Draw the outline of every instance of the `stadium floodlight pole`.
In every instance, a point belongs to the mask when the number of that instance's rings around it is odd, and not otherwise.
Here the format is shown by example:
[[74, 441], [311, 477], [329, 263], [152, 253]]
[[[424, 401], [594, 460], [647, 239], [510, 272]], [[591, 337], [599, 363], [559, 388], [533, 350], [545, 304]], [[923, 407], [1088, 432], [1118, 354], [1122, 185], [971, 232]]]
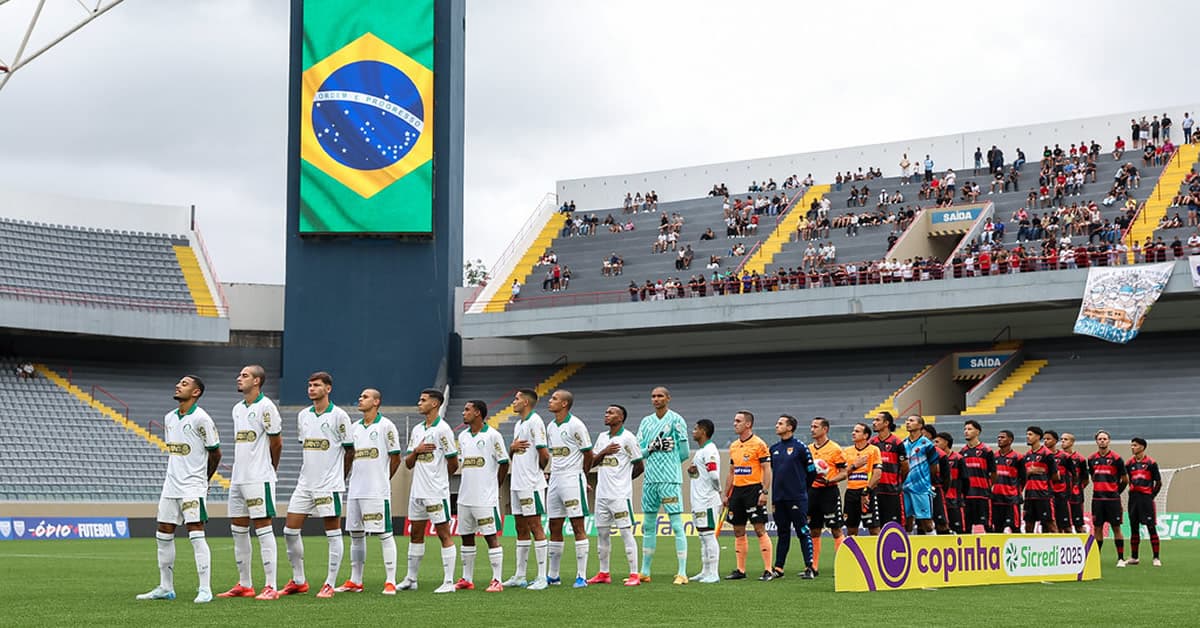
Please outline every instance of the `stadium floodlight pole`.
[[[82, 8], [89, 14], [73, 26], [55, 38], [26, 57], [24, 53], [30, 38], [41, 16], [46, 0], [39, 0], [11, 64], [7, 63], [0, 57], [0, 90], [2, 90], [12, 76], [19, 70], [91, 22], [124, 1], [122, 0], [97, 0], [94, 7], [90, 7], [81, 0], [77, 0]], [[0, 0], [0, 6], [6, 4], [9, 0]]]

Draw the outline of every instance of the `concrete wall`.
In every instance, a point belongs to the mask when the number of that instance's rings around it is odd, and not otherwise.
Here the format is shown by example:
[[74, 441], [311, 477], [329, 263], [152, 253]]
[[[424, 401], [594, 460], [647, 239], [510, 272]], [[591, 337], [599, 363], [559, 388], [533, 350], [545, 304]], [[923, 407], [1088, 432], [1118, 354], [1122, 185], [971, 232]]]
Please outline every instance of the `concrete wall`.
[[229, 302], [229, 326], [231, 331], [284, 331], [284, 302], [285, 290], [284, 285], [260, 284], [223, 283], [222, 287]]
[[201, 342], [227, 342], [229, 338], [229, 320], [225, 318], [201, 317], [192, 310], [178, 313], [174, 312], [149, 311], [83, 306], [8, 298], [0, 294], [0, 327], [64, 333], [73, 333], [141, 339]]
[[951, 354], [947, 354], [917, 379], [898, 393], [894, 400], [894, 406], [899, 414], [896, 418], [898, 426], [902, 424], [904, 417], [916, 413], [926, 417], [942, 414], [956, 414], [963, 409], [963, 399], [958, 387], [952, 383], [954, 364]]
[[83, 199], [0, 187], [0, 217], [45, 223], [107, 229], [153, 232], [181, 235], [190, 233], [192, 227], [192, 209], [188, 206], [161, 205], [94, 199]]
[[811, 172], [818, 183], [834, 181], [835, 173], [870, 166], [879, 167], [887, 177], [899, 176], [901, 156], [906, 152], [911, 162], [920, 164], [929, 153], [936, 171], [973, 167], [974, 149], [980, 146], [985, 153], [993, 144], [1002, 150], [1008, 163], [1015, 158], [1017, 148], [1023, 149], [1029, 161], [1039, 161], [1043, 146], [1058, 143], [1065, 149], [1072, 143], [1096, 141], [1109, 151], [1118, 135], [1128, 140], [1130, 118], [1168, 113], [1174, 122], [1173, 139], [1178, 143], [1183, 135], [1180, 127], [1183, 112], [1198, 112], [1200, 105], [1195, 103], [1032, 125], [943, 135], [886, 143], [635, 173], [619, 174], [557, 181], [556, 190], [561, 200], [574, 200], [580, 210], [619, 207], [626, 192], [656, 190], [663, 202], [704, 196], [714, 183], [725, 182], [732, 192], [744, 192], [752, 181], [763, 181], [772, 176], [779, 183], [792, 173], [803, 177]]

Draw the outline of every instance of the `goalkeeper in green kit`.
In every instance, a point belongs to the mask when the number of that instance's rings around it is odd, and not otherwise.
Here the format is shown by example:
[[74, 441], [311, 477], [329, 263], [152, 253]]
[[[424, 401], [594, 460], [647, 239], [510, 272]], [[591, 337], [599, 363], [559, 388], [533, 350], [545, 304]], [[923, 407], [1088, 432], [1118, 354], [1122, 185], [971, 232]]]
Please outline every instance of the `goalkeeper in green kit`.
[[675, 540], [678, 570], [673, 583], [679, 585], [687, 584], [686, 569], [688, 550], [682, 518], [683, 501], [682, 492], [682, 465], [688, 461], [690, 454], [687, 424], [679, 414], [669, 409], [670, 394], [668, 389], [660, 386], [652, 390], [651, 399], [655, 412], [643, 418], [639, 426], [637, 436], [644, 455], [644, 465], [642, 506], [644, 527], [642, 567], [640, 577], [642, 582], [650, 582], [650, 570], [657, 544], [657, 515], [661, 507], [668, 515]]

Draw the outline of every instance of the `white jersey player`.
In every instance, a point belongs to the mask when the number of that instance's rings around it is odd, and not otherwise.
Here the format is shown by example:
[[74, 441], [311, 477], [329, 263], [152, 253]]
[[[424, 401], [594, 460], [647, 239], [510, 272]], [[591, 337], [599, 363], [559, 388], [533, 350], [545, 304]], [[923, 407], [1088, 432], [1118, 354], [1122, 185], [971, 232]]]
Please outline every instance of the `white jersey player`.
[[711, 439], [715, 426], [710, 420], [702, 419], [695, 424], [692, 435], [699, 447], [694, 455], [688, 472], [691, 479], [690, 487], [693, 521], [701, 540], [702, 566], [701, 573], [691, 579], [703, 583], [715, 583], [721, 581], [718, 573], [719, 549], [715, 533], [723, 503], [720, 475], [720, 453]]
[[637, 567], [637, 549], [632, 530], [633, 509], [632, 502], [632, 481], [645, 471], [637, 435], [624, 429], [627, 412], [623, 406], [613, 404], [605, 410], [604, 421], [609, 430], [599, 434], [595, 442], [592, 466], [597, 472], [595, 518], [599, 565], [599, 571], [587, 584], [610, 584], [611, 528], [615, 526], [621, 535], [629, 568], [629, 575], [623, 584], [637, 587], [640, 583]]
[[458, 451], [453, 430], [440, 416], [440, 409], [444, 401], [443, 392], [431, 388], [421, 392], [417, 406], [426, 419], [412, 429], [404, 462], [413, 473], [407, 517], [411, 523], [407, 575], [398, 587], [402, 590], [416, 590], [419, 567], [425, 552], [425, 530], [427, 521], [432, 524], [441, 543], [441, 557], [443, 568], [443, 581], [434, 593], [450, 593], [455, 591], [453, 578], [456, 551], [450, 529], [449, 478], [458, 468]]
[[483, 535], [488, 545], [488, 556], [493, 575], [486, 592], [499, 592], [504, 589], [500, 580], [503, 563], [503, 551], [497, 536], [500, 524], [499, 509], [499, 487], [508, 473], [509, 462], [507, 450], [500, 432], [486, 423], [487, 405], [481, 400], [467, 401], [462, 412], [463, 423], [468, 427], [459, 433], [458, 442], [461, 476], [458, 503], [458, 528], [462, 541], [462, 577], [455, 585], [456, 589], [474, 590], [473, 576], [476, 555], [475, 534]]
[[585, 469], [592, 467], [592, 444], [585, 423], [570, 413], [574, 396], [568, 391], [559, 389], [553, 393], [548, 402], [548, 408], [555, 418], [546, 425], [547, 442], [551, 456], [547, 506], [550, 528], [547, 580], [550, 585], [560, 584], [559, 569], [564, 545], [562, 528], [565, 519], [569, 518], [574, 531], [577, 568], [575, 588], [586, 588], [586, 567], [590, 544], [586, 531], [584, 517], [590, 513], [587, 505]]
[[175, 385], [174, 396], [179, 408], [164, 416], [164, 436], [169, 457], [157, 515], [157, 538], [160, 584], [148, 593], [137, 595], [138, 600], [174, 599], [175, 530], [178, 525], [185, 525], [194, 553], [199, 580], [199, 588], [194, 603], [205, 603], [212, 600], [210, 580], [211, 554], [205, 538], [204, 524], [207, 520], [206, 501], [210, 479], [216, 470], [221, 458], [219, 437], [213, 419], [197, 404], [204, 391], [204, 384], [198, 376], [186, 375]]
[[351, 425], [350, 434], [353, 447], [353, 458], [348, 485], [346, 526], [351, 538], [351, 575], [349, 580], [334, 589], [338, 592], [362, 592], [366, 552], [366, 534], [377, 535], [380, 541], [386, 575], [383, 595], [394, 595], [396, 591], [395, 579], [397, 554], [393, 531], [391, 505], [391, 479], [400, 465], [399, 433], [394, 424], [378, 412], [382, 401], [380, 391], [373, 389], [364, 389], [358, 398], [358, 409], [364, 417]]
[[287, 554], [293, 571], [293, 577], [280, 591], [281, 595], [302, 594], [308, 591], [303, 562], [304, 556], [301, 528], [306, 518], [312, 516], [322, 517], [329, 550], [327, 578], [317, 594], [318, 598], [332, 598], [343, 553], [341, 525], [342, 510], [342, 494], [345, 490], [345, 479], [354, 460], [354, 443], [350, 432], [351, 420], [345, 411], [331, 403], [332, 377], [324, 371], [311, 374], [307, 384], [307, 394], [313, 405], [298, 412], [298, 440], [302, 448], [303, 458], [298, 481], [289, 502], [284, 531]]
[[[545, 512], [547, 482], [543, 471], [550, 458], [547, 446], [545, 426], [539, 414], [533, 409], [539, 397], [534, 389], [523, 388], [516, 392], [512, 404], [514, 411], [519, 418], [515, 421], [510, 456], [512, 470], [510, 480], [510, 508], [514, 517], [517, 535], [516, 548], [516, 572], [502, 585], [509, 587], [526, 587], [530, 590], [545, 590], [547, 586], [546, 574], [548, 545], [541, 519]], [[535, 553], [538, 575], [532, 583], [526, 580], [529, 552], [532, 547]]]
[[232, 412], [235, 434], [235, 452], [228, 506], [239, 580], [238, 584], [217, 597], [255, 597], [252, 584], [250, 558], [251, 553], [250, 530], [251, 520], [260, 546], [260, 554], [264, 569], [265, 584], [257, 599], [272, 600], [279, 598], [276, 589], [277, 549], [272, 522], [275, 512], [275, 490], [276, 473], [282, 449], [282, 422], [275, 404], [262, 393], [265, 382], [265, 370], [259, 365], [248, 365], [240, 371], [236, 379], [238, 392], [243, 394], [243, 401], [234, 405]]

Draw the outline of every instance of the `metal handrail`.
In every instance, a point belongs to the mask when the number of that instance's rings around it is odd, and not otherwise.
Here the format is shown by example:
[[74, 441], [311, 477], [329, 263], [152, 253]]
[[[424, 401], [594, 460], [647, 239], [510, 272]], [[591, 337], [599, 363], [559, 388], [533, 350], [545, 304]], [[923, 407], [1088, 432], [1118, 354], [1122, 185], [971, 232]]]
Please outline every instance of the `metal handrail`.
[[130, 417], [130, 406], [122, 400], [101, 386], [97, 384], [91, 386], [91, 392], [90, 396], [93, 401], [96, 400], [96, 391], [98, 390], [105, 395], [117, 403], [125, 408], [125, 417], [128, 421]]
[[217, 290], [221, 305], [221, 309], [217, 311], [219, 315], [223, 309], [223, 313], [228, 313], [228, 301], [220, 281], [217, 274], [216, 267], [213, 263], [210, 257], [203, 237], [201, 233], [198, 221], [193, 220], [193, 231], [197, 238], [197, 244], [198, 244], [208, 269], [209, 275]]
[[547, 193], [527, 218], [525, 222], [512, 238], [508, 246], [488, 271], [489, 279], [477, 287], [464, 304], [464, 311], [477, 301], [487, 285], [497, 280], [503, 281], [508, 275], [510, 271], [506, 266], [525, 254], [526, 249], [520, 246], [526, 236], [535, 229], [539, 229], [543, 226], [545, 217], [557, 210], [557, 195], [553, 193]]

